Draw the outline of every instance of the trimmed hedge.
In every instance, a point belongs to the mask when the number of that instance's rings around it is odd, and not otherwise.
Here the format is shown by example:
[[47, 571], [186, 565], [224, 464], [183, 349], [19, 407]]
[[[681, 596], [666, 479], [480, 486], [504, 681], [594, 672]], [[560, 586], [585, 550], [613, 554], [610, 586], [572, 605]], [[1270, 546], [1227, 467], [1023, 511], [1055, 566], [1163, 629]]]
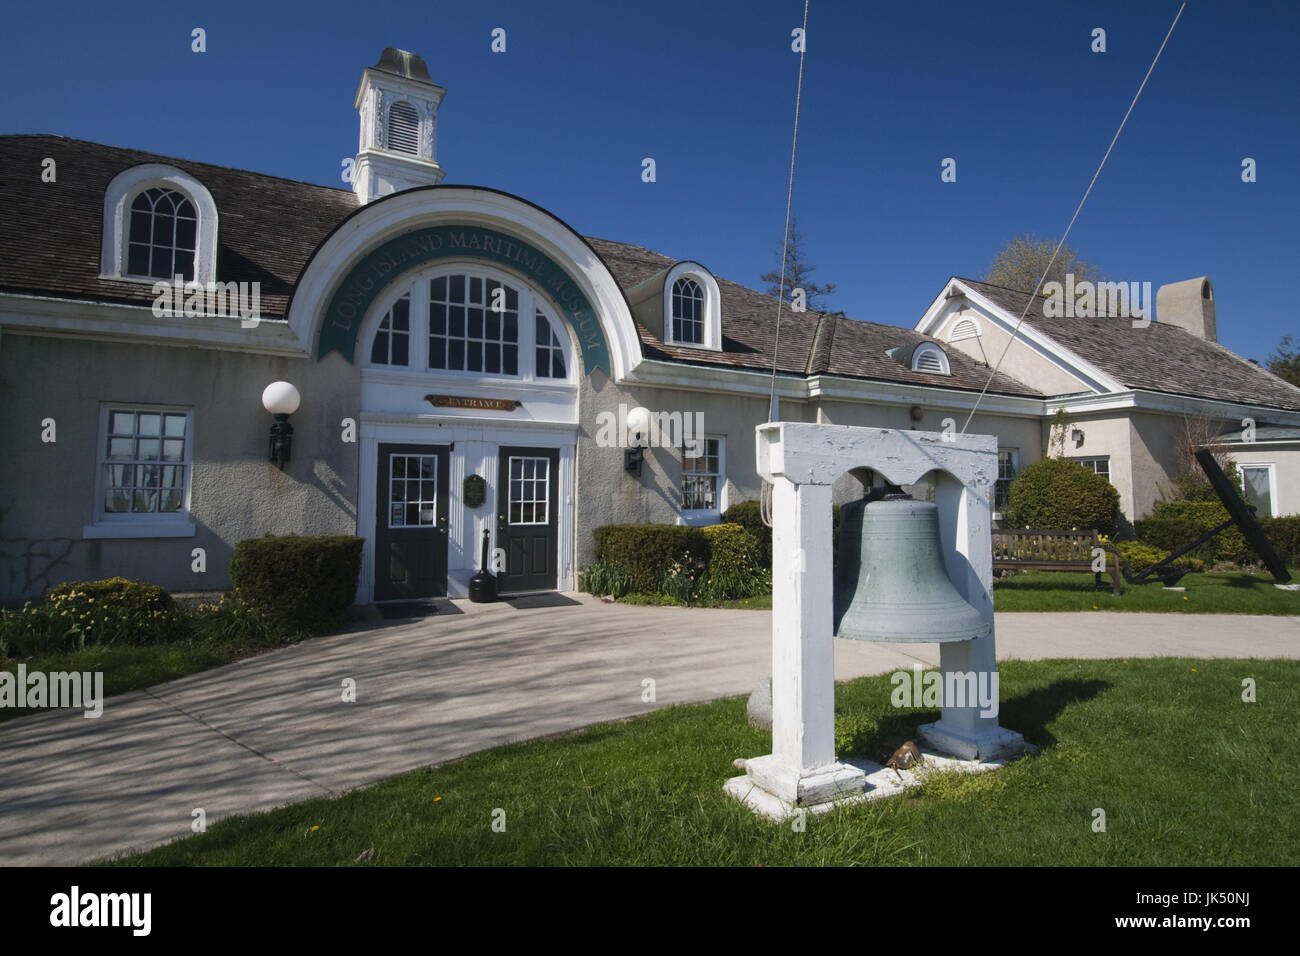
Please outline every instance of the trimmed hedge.
[[739, 524], [725, 523], [701, 529], [709, 543], [709, 558], [698, 588], [699, 597], [712, 600], [724, 600], [750, 597], [771, 590], [771, 574], [761, 565], [761, 549], [751, 533]]
[[[1170, 552], [1181, 548], [1230, 518], [1220, 501], [1176, 500], [1157, 503], [1147, 517], [1137, 521], [1134, 526], [1138, 540], [1145, 544]], [[1233, 525], [1190, 554], [1207, 562], [1249, 563], [1257, 560], [1240, 531]]]
[[582, 587], [592, 593], [620, 595], [635, 592], [666, 595], [681, 603], [737, 599], [755, 595], [771, 589], [770, 572], [761, 565], [761, 549], [753, 535], [736, 522], [704, 527], [645, 524], [603, 526], [595, 529], [594, 563], [579, 574]]
[[1058, 458], [1044, 458], [1026, 467], [1011, 483], [1004, 524], [1009, 528], [1041, 528], [1095, 530], [1104, 535], [1113, 535], [1120, 518], [1118, 491], [1105, 479], [1073, 460]]
[[1262, 529], [1283, 563], [1291, 567], [1300, 567], [1300, 514], [1265, 518], [1261, 519]]
[[740, 525], [751, 534], [757, 543], [759, 556], [763, 566], [769, 569], [772, 567], [772, 529], [762, 521], [760, 501], [751, 500], [736, 503], [727, 509], [721, 516], [722, 523]]
[[[1168, 558], [1171, 551], [1134, 541], [1118, 541], [1113, 546], [1120, 556], [1126, 569], [1131, 573], [1138, 574]], [[1204, 561], [1187, 556], [1183, 556], [1173, 562], [1172, 566], [1181, 569], [1198, 572], [1204, 570]]]
[[[772, 570], [772, 529], [762, 521], [760, 502], [752, 500], [737, 503], [722, 513], [721, 520], [723, 524], [739, 524], [753, 536], [758, 543], [760, 559], [764, 568]], [[832, 509], [833, 560], [838, 564], [840, 517], [840, 507], [836, 504]]]
[[656, 593], [670, 568], [675, 564], [698, 571], [703, 570], [708, 558], [708, 541], [699, 527], [652, 524], [628, 524], [597, 527], [593, 532], [595, 542], [594, 557], [596, 563], [621, 569], [631, 579], [633, 591]]
[[231, 563], [231, 578], [236, 598], [252, 607], [274, 627], [290, 632], [302, 631], [317, 632], [328, 630], [340, 624], [354, 601], [360, 568], [363, 539], [355, 536], [269, 536], [241, 541], [236, 545]]

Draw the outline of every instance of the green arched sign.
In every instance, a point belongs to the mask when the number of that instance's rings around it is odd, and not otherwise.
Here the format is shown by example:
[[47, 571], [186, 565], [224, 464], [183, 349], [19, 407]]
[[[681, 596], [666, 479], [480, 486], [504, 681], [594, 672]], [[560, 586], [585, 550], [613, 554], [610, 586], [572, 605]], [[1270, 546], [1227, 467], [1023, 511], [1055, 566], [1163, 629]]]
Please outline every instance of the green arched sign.
[[564, 270], [541, 251], [515, 237], [479, 226], [438, 226], [411, 231], [381, 244], [346, 274], [329, 301], [318, 342], [318, 360], [336, 350], [349, 362], [354, 362], [356, 345], [363, 319], [391, 278], [414, 267], [445, 258], [473, 258], [499, 263], [522, 273], [537, 287], [549, 294], [575, 332], [588, 376], [597, 368], [611, 374], [608, 346], [595, 312], [583, 293]]

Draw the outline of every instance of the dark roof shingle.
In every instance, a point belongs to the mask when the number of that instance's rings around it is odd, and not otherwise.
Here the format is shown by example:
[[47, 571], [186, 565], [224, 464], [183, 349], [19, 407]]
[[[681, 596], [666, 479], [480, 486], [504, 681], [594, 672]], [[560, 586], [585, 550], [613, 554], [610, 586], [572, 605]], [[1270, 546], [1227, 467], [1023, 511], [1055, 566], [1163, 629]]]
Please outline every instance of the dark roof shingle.
[[1300, 411], [1300, 390], [1214, 342], [1207, 341], [1176, 326], [1155, 321], [1145, 328], [1134, 328], [1130, 319], [1101, 317], [1046, 318], [1042, 308], [1048, 299], [964, 278], [959, 279], [1017, 319], [1025, 312], [1025, 323], [1042, 332], [1127, 387]]

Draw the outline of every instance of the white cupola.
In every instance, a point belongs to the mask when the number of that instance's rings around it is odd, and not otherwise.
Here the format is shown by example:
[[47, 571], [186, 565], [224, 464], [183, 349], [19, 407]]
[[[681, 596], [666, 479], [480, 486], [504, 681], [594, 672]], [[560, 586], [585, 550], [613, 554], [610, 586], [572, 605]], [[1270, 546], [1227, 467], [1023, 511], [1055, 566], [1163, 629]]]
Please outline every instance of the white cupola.
[[360, 112], [359, 150], [354, 165], [352, 182], [354, 191], [363, 204], [391, 193], [415, 187], [440, 184], [445, 174], [436, 161], [437, 110], [446, 90], [432, 82], [422, 57], [390, 47], [384, 50], [378, 63], [364, 70], [354, 105]]

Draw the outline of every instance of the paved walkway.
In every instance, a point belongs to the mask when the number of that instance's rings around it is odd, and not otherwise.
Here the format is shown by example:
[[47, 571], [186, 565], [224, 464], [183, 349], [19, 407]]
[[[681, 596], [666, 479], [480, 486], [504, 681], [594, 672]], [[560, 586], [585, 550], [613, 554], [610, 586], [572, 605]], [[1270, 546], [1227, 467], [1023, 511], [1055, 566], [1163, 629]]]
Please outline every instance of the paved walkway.
[[[320, 639], [139, 692], [109, 698], [100, 719], [84, 719], [79, 712], [53, 711], [0, 724], [0, 864], [76, 864], [189, 834], [193, 809], [204, 808], [209, 824], [226, 816], [347, 790], [402, 772], [517, 740], [552, 734], [672, 704], [747, 693], [770, 668], [768, 613], [606, 605], [576, 594], [568, 606], [526, 609], [456, 602], [429, 619]], [[999, 658], [1186, 656], [1300, 658], [1300, 617], [1110, 613], [1082, 614], [1000, 614], [997, 631]], [[844, 679], [938, 662], [938, 645], [889, 645], [836, 641], [836, 675]], [[656, 704], [642, 703], [642, 680], [656, 680]], [[341, 702], [344, 678], [356, 681], [356, 703]]]

